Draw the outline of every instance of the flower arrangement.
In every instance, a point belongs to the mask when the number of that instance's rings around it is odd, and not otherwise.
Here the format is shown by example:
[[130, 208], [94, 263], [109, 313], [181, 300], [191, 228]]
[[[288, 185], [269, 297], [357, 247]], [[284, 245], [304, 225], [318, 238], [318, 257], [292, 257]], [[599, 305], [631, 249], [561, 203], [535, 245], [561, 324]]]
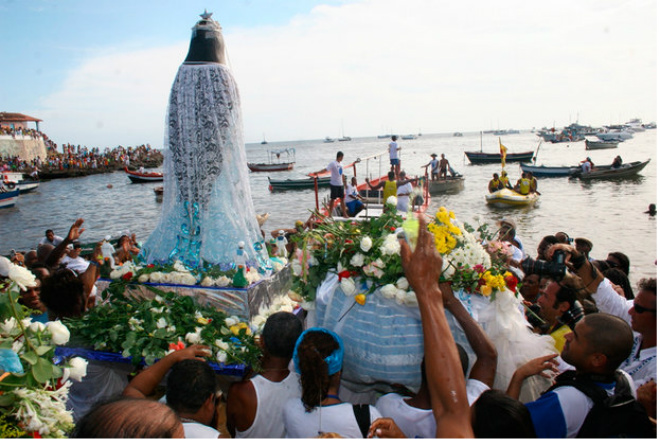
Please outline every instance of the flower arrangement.
[[149, 365], [171, 352], [191, 344], [201, 344], [210, 346], [213, 360], [225, 364], [243, 364], [256, 366], [261, 353], [254, 340], [250, 326], [236, 316], [228, 316], [215, 308], [199, 305], [192, 297], [179, 295], [149, 286], [154, 295], [153, 299], [137, 298], [130, 295], [130, 280], [113, 281], [102, 294], [102, 303], [89, 310], [83, 317], [67, 320], [68, 327], [87, 344], [92, 345], [95, 350], [120, 353], [125, 357], [131, 357], [134, 364], [138, 365], [143, 362]]
[[0, 436], [4, 438], [11, 437], [41, 437], [64, 438], [73, 427], [73, 418], [65, 406], [71, 380], [80, 381], [86, 374], [87, 361], [77, 357], [70, 359], [60, 366], [53, 363], [56, 346], [66, 344], [70, 337], [69, 329], [59, 321], [43, 323], [33, 321], [30, 317], [30, 310], [18, 302], [21, 290], [35, 285], [35, 277], [26, 269], [10, 263], [6, 259], [0, 264], [8, 266], [8, 279], [0, 283], [0, 368], [5, 372], [0, 375]]
[[[417, 304], [415, 296], [403, 274], [400, 253], [399, 233], [403, 231], [410, 244], [415, 246], [419, 222], [411, 215], [404, 221], [392, 206], [387, 206], [382, 216], [362, 222], [335, 222], [328, 220], [298, 239], [298, 250], [292, 265], [294, 280], [289, 296], [295, 301], [302, 302], [305, 308], [312, 308], [317, 286], [321, 285], [329, 272], [337, 275], [343, 292], [348, 296], [354, 296], [356, 304], [364, 304], [367, 296], [379, 288], [382, 295], [403, 305], [412, 306]], [[441, 206], [428, 226], [429, 231], [434, 235], [436, 249], [443, 257], [443, 266], [440, 281], [449, 281], [454, 289], [489, 296], [498, 290], [510, 289], [515, 292], [518, 282], [515, 276], [507, 270], [503, 254], [491, 255], [482, 243], [490, 238], [485, 224], [476, 231], [467, 224], [458, 222], [452, 212]], [[496, 246], [496, 242], [490, 242], [490, 246]]]
[[[113, 268], [103, 268], [102, 275], [114, 280], [121, 280], [129, 282], [150, 283], [160, 284], [167, 283], [182, 285], [213, 287], [224, 287], [233, 286], [233, 280], [238, 269], [221, 270], [218, 266], [209, 266], [202, 269], [190, 269], [177, 260], [171, 264], [159, 265], [152, 264], [144, 265], [135, 260], [126, 262]], [[245, 277], [250, 284], [260, 281], [262, 277], [256, 269], [251, 269], [245, 273]]]

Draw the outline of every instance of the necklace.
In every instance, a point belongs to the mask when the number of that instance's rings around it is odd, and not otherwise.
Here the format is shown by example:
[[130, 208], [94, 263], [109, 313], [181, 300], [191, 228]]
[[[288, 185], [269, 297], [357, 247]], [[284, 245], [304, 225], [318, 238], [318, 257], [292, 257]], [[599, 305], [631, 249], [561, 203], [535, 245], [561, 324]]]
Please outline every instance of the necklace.
[[331, 394], [327, 394], [325, 398], [327, 399], [328, 398], [335, 399], [341, 401], [341, 400], [337, 395]]

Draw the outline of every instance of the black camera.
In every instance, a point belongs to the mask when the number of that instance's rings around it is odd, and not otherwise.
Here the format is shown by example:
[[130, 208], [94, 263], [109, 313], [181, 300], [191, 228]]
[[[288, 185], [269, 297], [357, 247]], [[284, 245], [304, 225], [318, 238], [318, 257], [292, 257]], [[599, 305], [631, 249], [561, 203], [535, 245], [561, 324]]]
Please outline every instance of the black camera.
[[528, 257], [521, 261], [521, 266], [525, 274], [537, 274], [541, 276], [547, 276], [557, 280], [562, 279], [566, 274], [567, 268], [565, 264], [566, 252], [558, 249], [553, 255], [551, 261], [535, 260], [530, 257]]

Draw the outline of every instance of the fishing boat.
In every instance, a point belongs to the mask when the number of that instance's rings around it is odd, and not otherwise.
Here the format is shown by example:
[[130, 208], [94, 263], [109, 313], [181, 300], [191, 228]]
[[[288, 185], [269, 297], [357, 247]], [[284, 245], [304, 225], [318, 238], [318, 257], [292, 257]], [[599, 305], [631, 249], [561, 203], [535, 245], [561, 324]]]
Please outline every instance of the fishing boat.
[[283, 171], [292, 170], [294, 166], [295, 162], [289, 162], [285, 163], [247, 163], [249, 169], [254, 172], [268, 172]]
[[485, 196], [487, 205], [504, 208], [509, 207], [515, 207], [532, 206], [537, 203], [539, 196], [535, 193], [530, 193], [527, 195], [523, 195], [510, 189], [506, 188], [489, 194]]
[[297, 190], [306, 189], [315, 189], [315, 183], [319, 188], [324, 187], [330, 187], [330, 176], [322, 177], [316, 179], [313, 177], [309, 177], [298, 179], [275, 180], [268, 177], [269, 183], [269, 190], [272, 191]]
[[416, 139], [416, 136], [412, 134], [407, 134], [409, 135], [404, 135], [400, 138], [403, 140], [412, 140]]
[[27, 193], [37, 189], [39, 185], [40, 181], [38, 179], [34, 179], [30, 177], [26, 178], [24, 174], [19, 172], [2, 172], [2, 181], [6, 189], [12, 190], [18, 188], [21, 194]]
[[[269, 158], [269, 162], [265, 163], [254, 163], [248, 162], [247, 164], [249, 169], [253, 172], [264, 172], [287, 171], [293, 169], [295, 162], [295, 148], [284, 148], [286, 149], [273, 150], [267, 151]], [[281, 159], [284, 154], [286, 154], [286, 161], [282, 161]]]
[[445, 179], [433, 180], [428, 181], [429, 190], [429, 194], [433, 196], [435, 195], [461, 192], [464, 188], [464, 179], [462, 176], [450, 177], [449, 176]]
[[617, 168], [613, 168], [609, 166], [600, 167], [602, 166], [594, 167], [589, 173], [584, 173], [580, 170], [572, 174], [570, 178], [577, 178], [582, 180], [605, 179], [615, 179], [628, 178], [637, 176], [640, 171], [645, 168], [650, 161], [650, 159], [643, 162], [637, 161], [623, 164]]
[[572, 175], [574, 173], [580, 171], [580, 167], [576, 166], [554, 166], [536, 165], [529, 163], [521, 163], [520, 167], [523, 172], [531, 172], [537, 178], [567, 177]]
[[124, 169], [132, 183], [162, 182], [163, 180], [163, 173], [155, 172], [146, 173], [142, 173], [134, 171], [130, 171], [127, 167]]
[[336, 140], [332, 138], [328, 137], [326, 137], [323, 142], [326, 143], [334, 143]]
[[617, 148], [620, 141], [595, 141], [585, 140], [586, 150], [608, 149]]
[[[501, 153], [487, 153], [475, 151], [470, 152], [466, 151], [465, 154], [470, 162], [476, 165], [501, 162]], [[527, 162], [531, 161], [534, 155], [534, 151], [525, 151], [527, 152], [511, 153], [507, 153], [505, 161], [508, 163], [511, 162]]]
[[9, 191], [0, 191], [0, 209], [13, 207], [16, 203], [18, 199], [20, 193], [18, 189], [16, 189]]

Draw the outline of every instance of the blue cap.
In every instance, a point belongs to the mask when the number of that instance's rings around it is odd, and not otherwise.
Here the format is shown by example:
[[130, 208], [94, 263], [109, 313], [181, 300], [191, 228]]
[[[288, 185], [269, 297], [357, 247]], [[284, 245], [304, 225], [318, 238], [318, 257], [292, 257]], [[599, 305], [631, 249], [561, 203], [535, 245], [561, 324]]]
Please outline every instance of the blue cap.
[[328, 334], [338, 343], [339, 347], [328, 356], [324, 360], [328, 366], [328, 375], [331, 376], [338, 372], [342, 369], [344, 353], [344, 346], [341, 338], [333, 331], [319, 327], [314, 327], [306, 330], [301, 334], [296, 342], [293, 355], [294, 366], [296, 373], [301, 374], [299, 362], [298, 348], [306, 334], [310, 332], [320, 332]]

